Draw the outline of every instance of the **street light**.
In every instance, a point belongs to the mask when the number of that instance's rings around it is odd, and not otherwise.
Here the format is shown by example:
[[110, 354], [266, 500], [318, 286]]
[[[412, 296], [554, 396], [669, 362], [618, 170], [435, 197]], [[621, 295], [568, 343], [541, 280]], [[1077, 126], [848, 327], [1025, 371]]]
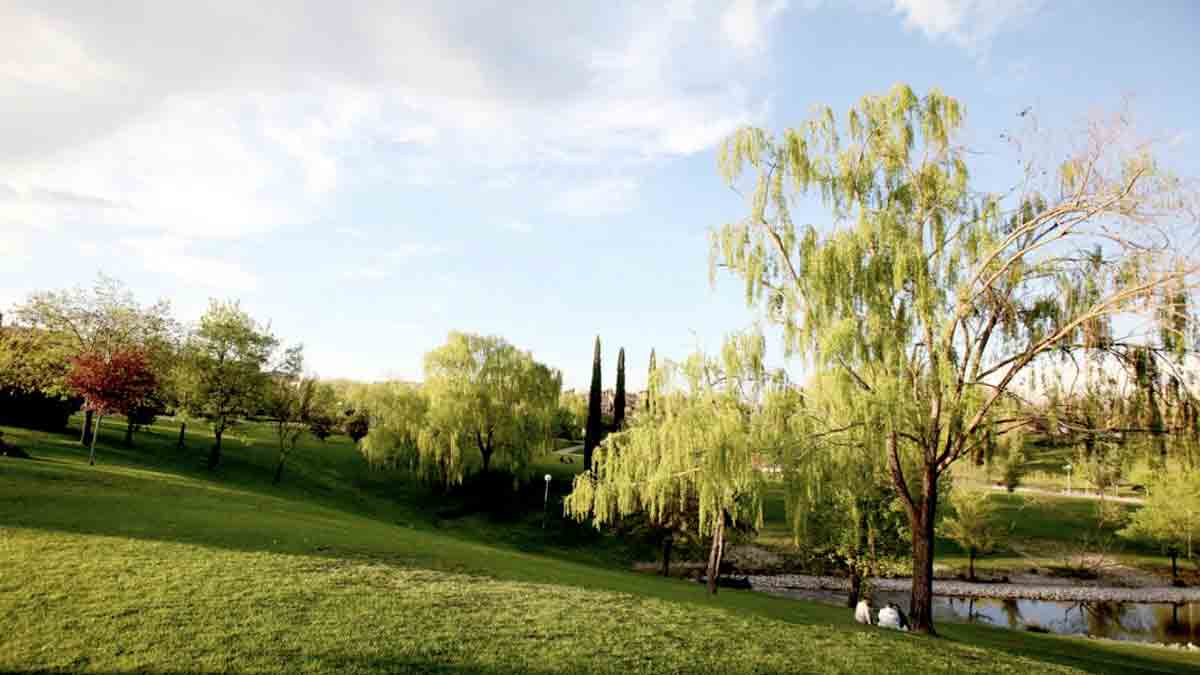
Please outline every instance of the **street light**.
[[544, 478], [545, 484], [544, 500], [543, 519], [542, 529], [545, 531], [548, 507], [548, 492], [552, 478], [550, 474], [545, 474]]

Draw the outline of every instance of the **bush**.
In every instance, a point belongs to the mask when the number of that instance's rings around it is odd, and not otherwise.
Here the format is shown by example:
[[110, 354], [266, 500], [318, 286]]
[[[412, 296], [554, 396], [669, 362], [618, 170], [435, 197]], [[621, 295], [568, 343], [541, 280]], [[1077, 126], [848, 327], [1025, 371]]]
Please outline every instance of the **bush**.
[[15, 426], [52, 431], [60, 431], [67, 426], [70, 416], [80, 408], [82, 401], [76, 398], [61, 398], [34, 391], [27, 391], [11, 388], [0, 388], [0, 423]]

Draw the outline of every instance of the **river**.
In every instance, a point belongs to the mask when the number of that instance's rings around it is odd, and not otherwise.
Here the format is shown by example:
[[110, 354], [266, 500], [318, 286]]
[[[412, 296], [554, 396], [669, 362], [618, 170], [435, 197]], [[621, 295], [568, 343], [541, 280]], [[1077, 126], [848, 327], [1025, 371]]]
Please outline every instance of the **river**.
[[[1036, 626], [1053, 633], [1069, 635], [1089, 635], [1095, 637], [1142, 642], [1200, 644], [1200, 603], [1094, 602], [1070, 602], [1022, 599], [966, 598], [934, 596], [934, 619], [976, 623], [1021, 630]], [[771, 589], [770, 594], [845, 606], [847, 594], [823, 590]], [[908, 612], [909, 598], [908, 593], [877, 591], [874, 596], [877, 607], [893, 601]]]

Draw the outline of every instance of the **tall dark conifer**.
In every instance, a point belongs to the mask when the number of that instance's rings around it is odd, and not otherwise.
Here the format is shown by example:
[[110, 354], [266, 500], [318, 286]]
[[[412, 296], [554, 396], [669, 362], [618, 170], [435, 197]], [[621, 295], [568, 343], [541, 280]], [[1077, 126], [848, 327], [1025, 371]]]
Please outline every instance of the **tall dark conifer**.
[[602, 408], [601, 404], [602, 388], [601, 361], [601, 347], [599, 335], [595, 340], [592, 378], [589, 399], [588, 414], [585, 431], [584, 454], [584, 471], [590, 471], [592, 463], [593, 452], [599, 444], [602, 431]]
[[647, 412], [652, 412], [656, 390], [656, 355], [653, 347], [649, 359], [645, 408]]
[[624, 425], [626, 408], [625, 373], [625, 353], [623, 347], [619, 349], [618, 357], [616, 381], [614, 398], [613, 427], [613, 431], [621, 431]]

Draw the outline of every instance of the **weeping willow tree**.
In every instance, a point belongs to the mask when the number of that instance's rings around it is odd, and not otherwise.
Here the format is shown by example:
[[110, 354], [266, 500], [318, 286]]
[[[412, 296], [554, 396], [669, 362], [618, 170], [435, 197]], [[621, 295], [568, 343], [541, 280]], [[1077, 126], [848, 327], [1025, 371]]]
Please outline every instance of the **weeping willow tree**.
[[459, 483], [469, 473], [477, 469], [488, 473], [495, 459], [506, 469], [519, 476], [524, 473], [536, 449], [548, 447], [552, 435], [554, 418], [561, 392], [561, 373], [534, 360], [531, 354], [518, 349], [501, 338], [451, 332], [445, 345], [426, 355], [424, 390], [430, 401], [425, 423], [418, 437], [418, 446], [424, 465], [435, 467], [442, 484]]
[[[1154, 317], [1161, 289], [1176, 285], [1193, 290], [1195, 266], [1178, 260], [1186, 211], [1182, 183], [1159, 169], [1148, 145], [1130, 145], [1124, 118], [1091, 125], [1054, 168], [1026, 162], [1013, 190], [1000, 195], [971, 191], [965, 150], [956, 141], [964, 114], [958, 101], [935, 90], [922, 97], [900, 84], [886, 94], [865, 96], [839, 124], [830, 108], [778, 136], [756, 128], [741, 128], [722, 143], [720, 171], [732, 188], [750, 185], [747, 216], [714, 229], [710, 269], [727, 269], [744, 281], [746, 300], [782, 326], [786, 352], [806, 358], [823, 377], [815, 394], [833, 400], [856, 425], [846, 432], [886, 457], [893, 487], [905, 506], [912, 534], [912, 629], [932, 634], [933, 541], [940, 479], [954, 463], [986, 441], [996, 406], [1012, 394], [1014, 379], [1042, 353], [1077, 348], [1079, 331], [1099, 318], [1115, 315]], [[1096, 288], [1085, 302], [1065, 303], [1057, 283], [1080, 279], [1083, 269]], [[792, 211], [828, 214], [823, 225], [797, 224]]]
[[880, 560], [901, 553], [907, 543], [906, 531], [896, 518], [895, 499], [883, 454], [872, 444], [876, 437], [846, 413], [837, 400], [822, 395], [828, 391], [816, 381], [829, 375], [818, 375], [811, 380], [803, 396], [797, 396], [787, 408], [777, 407], [779, 411], [788, 410], [773, 423], [787, 429], [793, 442], [781, 445], [777, 456], [785, 490], [785, 503], [795, 546], [845, 567], [849, 583], [848, 606], [855, 607], [863, 590], [864, 581], [877, 571]]
[[429, 399], [418, 386], [406, 382], [392, 381], [364, 386], [355, 404], [357, 408], [369, 411], [368, 431], [361, 441], [360, 450], [371, 466], [404, 469], [412, 473], [435, 477], [437, 467], [430, 464], [429, 457], [421, 455], [419, 443], [420, 435], [426, 424], [429, 406]]
[[694, 513], [699, 536], [712, 538], [706, 574], [709, 592], [717, 593], [717, 580], [726, 545], [727, 527], [761, 522], [762, 463], [769, 459], [781, 441], [777, 402], [785, 391], [783, 375], [767, 371], [763, 363], [763, 336], [749, 333], [729, 339], [717, 359], [697, 352], [682, 363], [668, 362], [652, 373], [653, 412], [634, 416], [625, 430], [608, 436], [595, 453], [592, 472], [578, 474], [564, 506], [567, 514], [579, 520], [591, 520], [598, 528], [614, 523], [624, 516], [643, 512], [654, 523], [668, 523], [682, 513]]

